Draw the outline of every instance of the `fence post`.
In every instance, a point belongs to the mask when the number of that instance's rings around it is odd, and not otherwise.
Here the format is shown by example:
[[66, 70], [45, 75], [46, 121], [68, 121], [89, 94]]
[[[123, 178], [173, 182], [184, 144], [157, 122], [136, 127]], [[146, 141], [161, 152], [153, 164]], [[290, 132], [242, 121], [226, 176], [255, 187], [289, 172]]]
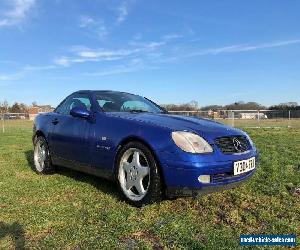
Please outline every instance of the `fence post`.
[[2, 114], [2, 132], [5, 133], [5, 127], [4, 120], [5, 118], [3, 117], [5, 117], [3, 112]]
[[235, 127], [235, 123], [234, 112], [233, 110], [228, 111], [230, 112], [231, 120], [232, 118], [232, 127]]
[[288, 120], [289, 118], [288, 125], [289, 129], [291, 126], [291, 110], [289, 110], [288, 115]]
[[258, 127], [260, 127], [260, 113], [258, 109], [257, 114]]

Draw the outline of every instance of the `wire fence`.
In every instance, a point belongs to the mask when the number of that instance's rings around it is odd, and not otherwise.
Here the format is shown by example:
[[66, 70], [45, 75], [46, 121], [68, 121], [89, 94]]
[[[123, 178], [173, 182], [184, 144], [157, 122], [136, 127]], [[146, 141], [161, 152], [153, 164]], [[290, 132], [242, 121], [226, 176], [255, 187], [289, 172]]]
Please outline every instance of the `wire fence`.
[[[169, 111], [170, 114], [177, 115], [191, 116], [196, 117], [209, 119], [213, 120], [229, 125], [233, 127], [248, 128], [272, 128], [281, 127], [300, 128], [300, 110], [279, 110], [281, 111], [273, 110], [229, 110], [207, 111], [202, 111]], [[33, 123], [32, 121], [36, 115], [30, 115], [26, 113], [3, 113], [5, 114], [0, 114], [0, 118], [2, 130], [3, 133], [7, 133], [13, 131], [31, 131]]]
[[215, 120], [234, 127], [264, 128], [275, 127], [300, 127], [300, 110], [223, 110], [213, 111], [169, 111], [169, 113], [176, 115], [194, 116], [197, 117]]
[[33, 123], [31, 119], [30, 120], [31, 116], [27, 113], [5, 113], [0, 115], [1, 127], [2, 133], [6, 133], [14, 131], [32, 131], [32, 127]]

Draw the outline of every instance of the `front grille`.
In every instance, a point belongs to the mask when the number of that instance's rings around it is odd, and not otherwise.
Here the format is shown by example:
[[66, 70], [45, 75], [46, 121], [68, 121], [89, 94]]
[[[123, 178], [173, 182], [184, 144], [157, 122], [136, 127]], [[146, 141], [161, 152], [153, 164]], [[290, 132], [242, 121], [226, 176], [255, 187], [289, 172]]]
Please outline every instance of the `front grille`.
[[233, 175], [233, 173], [228, 173], [216, 174], [212, 174], [211, 177], [211, 182], [214, 183], [221, 183], [228, 180], [232, 180], [240, 178], [247, 175], [251, 173], [252, 172], [245, 172], [247, 173], [243, 173], [239, 175]]
[[250, 149], [250, 145], [249, 142], [246, 137], [242, 136], [231, 136], [229, 137], [222, 137], [215, 139], [215, 143], [222, 153], [227, 154], [241, 153], [249, 150]]
[[234, 176], [233, 175], [232, 173], [223, 173], [221, 174], [212, 174], [211, 177], [211, 181], [214, 182], [221, 182], [225, 180], [229, 179]]

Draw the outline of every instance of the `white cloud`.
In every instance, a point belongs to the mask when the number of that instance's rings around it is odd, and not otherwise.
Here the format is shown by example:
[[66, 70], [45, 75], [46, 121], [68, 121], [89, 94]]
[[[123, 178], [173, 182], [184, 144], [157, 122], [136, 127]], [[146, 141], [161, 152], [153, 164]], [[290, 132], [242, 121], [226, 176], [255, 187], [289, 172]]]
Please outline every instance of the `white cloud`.
[[129, 4], [128, 1], [124, 0], [120, 6], [119, 6], [117, 10], [118, 12], [117, 23], [121, 23], [124, 22], [128, 14], [128, 8]]
[[81, 51], [83, 52], [79, 52], [79, 54], [81, 57], [90, 58], [97, 58], [99, 55], [99, 53], [92, 51]]
[[80, 18], [79, 27], [84, 28], [90, 25], [91, 25], [95, 24], [95, 20], [91, 17], [87, 16], [81, 16]]
[[54, 59], [54, 62], [56, 65], [63, 66], [65, 67], [70, 65], [70, 63], [69, 58], [65, 57], [62, 57]]
[[208, 55], [210, 54], [215, 55], [223, 53], [235, 53], [240, 52], [251, 51], [260, 49], [278, 47], [296, 44], [300, 43], [300, 39], [296, 39], [298, 40], [277, 41], [269, 43], [265, 43], [254, 45], [241, 44], [223, 47], [215, 48], [200, 50], [200, 51], [189, 54], [188, 56], [193, 56]]
[[117, 49], [93, 48], [82, 46], [75, 46], [71, 47], [68, 54], [63, 56], [57, 57], [52, 64], [44, 66], [25, 66], [15, 73], [11, 74], [0, 74], [0, 81], [4, 82], [7, 81], [18, 80], [24, 77], [27, 73], [46, 70], [59, 69], [76, 64], [88, 62], [106, 62], [110, 61], [111, 63], [101, 64], [101, 71], [85, 73], [88, 76], [102, 76], [133, 72], [146, 69], [154, 69], [163, 64], [178, 62], [184, 58], [208, 55], [216, 55], [224, 53], [234, 53], [286, 46], [296, 44], [300, 44], [300, 39], [280, 41], [278, 41], [253, 45], [245, 44], [240, 44], [214, 48], [202, 49], [188, 53], [187, 51], [188, 47], [183, 47], [173, 50], [171, 41], [174, 37], [164, 36], [158, 41], [147, 41], [149, 42], [133, 41], [129, 42], [125, 47]]
[[120, 24], [125, 21], [128, 16], [130, 7], [135, 1], [136, 0], [121, 0], [121, 4], [117, 7], [115, 11], [117, 12], [117, 24]]
[[164, 45], [166, 45], [167, 42], [165, 41], [156, 41], [142, 42], [133, 40], [128, 43], [132, 46], [137, 47], [141, 50], [153, 50]]
[[93, 62], [108, 61], [113, 61], [125, 59], [134, 54], [139, 52], [139, 50], [137, 49], [128, 49], [110, 50], [101, 48], [99, 49], [93, 49], [82, 46], [76, 46], [71, 48], [72, 56], [63, 56], [59, 57], [54, 60], [54, 64], [65, 67], [69, 66], [75, 63]]
[[74, 46], [70, 48], [71, 55], [67, 56], [62, 56], [55, 59], [54, 62], [57, 65], [66, 67], [71, 65], [75, 63], [94, 62], [107, 61], [130, 60], [134, 59], [134, 57], [139, 57], [137, 58], [145, 57], [149, 54], [154, 53], [160, 47], [166, 44], [166, 41], [160, 42], [153, 41], [147, 42], [136, 42], [131, 42], [129, 47], [125, 49], [116, 49], [114, 50], [110, 49], [98, 48], [94, 49], [83, 46]]
[[163, 40], [168, 41], [170, 40], [182, 38], [182, 35], [173, 33], [165, 35], [162, 37]]
[[90, 33], [97, 36], [98, 38], [103, 39], [108, 35], [108, 30], [103, 19], [97, 18], [97, 19], [90, 16], [81, 16], [79, 22], [79, 27], [86, 30]]
[[103, 59], [108, 60], [106, 59], [111, 59], [127, 56], [132, 54], [136, 52], [136, 50], [128, 50], [130, 49], [124, 50], [125, 49], [119, 50], [111, 50], [99, 49], [97, 50], [88, 49], [80, 51], [79, 50], [78, 54], [80, 57], [87, 58], [96, 58]]
[[123, 58], [119, 57], [109, 57], [105, 58], [91, 57], [63, 57], [65, 56], [57, 58], [53, 61], [56, 65], [60, 66], [65, 67], [71, 66], [72, 64], [79, 63], [92, 62], [109, 61], [119, 60]]
[[36, 0], [9, 0], [11, 1], [7, 1], [7, 5], [8, 9], [0, 13], [0, 27], [16, 25], [23, 21], [26, 17], [31, 8], [32, 9], [36, 2]]

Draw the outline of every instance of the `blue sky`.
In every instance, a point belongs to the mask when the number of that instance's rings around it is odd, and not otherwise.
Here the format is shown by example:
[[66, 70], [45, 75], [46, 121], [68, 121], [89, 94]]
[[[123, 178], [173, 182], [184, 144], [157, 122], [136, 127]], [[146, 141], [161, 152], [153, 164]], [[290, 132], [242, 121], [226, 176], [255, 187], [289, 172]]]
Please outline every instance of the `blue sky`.
[[198, 101], [200, 106], [211, 104], [226, 104], [241, 100], [246, 101], [256, 101], [265, 105], [270, 105], [288, 101], [300, 101], [300, 1], [269, 0], [235, 1], [127, 0], [87, 0], [83, 1], [61, 0], [0, 0], [0, 101], [19, 102], [57, 105], [62, 98], [74, 91], [81, 89], [110, 89], [130, 92], [146, 96], [159, 103], [182, 103], [194, 100]]

